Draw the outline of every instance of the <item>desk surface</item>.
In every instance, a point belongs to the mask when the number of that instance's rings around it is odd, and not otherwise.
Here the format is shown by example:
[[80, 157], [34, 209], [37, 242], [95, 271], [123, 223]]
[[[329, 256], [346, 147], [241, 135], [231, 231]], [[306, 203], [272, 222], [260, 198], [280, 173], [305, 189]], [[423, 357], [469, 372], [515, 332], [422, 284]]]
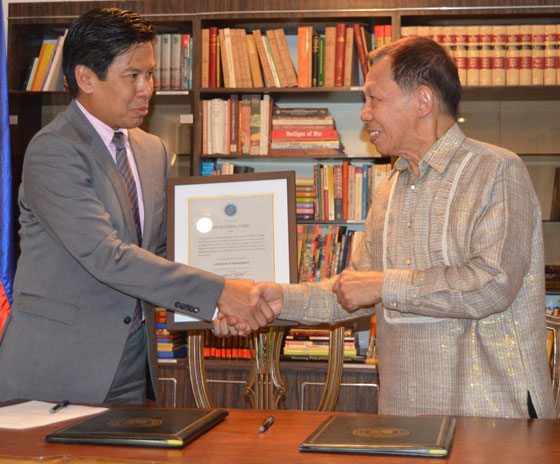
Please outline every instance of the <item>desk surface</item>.
[[361, 463], [404, 464], [444, 463], [560, 463], [560, 420], [519, 420], [472, 418], [458, 418], [452, 450], [448, 459], [347, 455], [298, 452], [298, 446], [330, 413], [310, 411], [272, 411], [276, 420], [266, 433], [258, 433], [259, 426], [271, 411], [240, 410], [233, 409], [225, 420], [203, 436], [179, 450], [108, 446], [51, 444], [44, 442], [44, 436], [49, 432], [61, 427], [63, 423], [22, 431], [12, 431], [4, 429], [0, 430], [0, 464], [18, 464], [45, 461], [50, 463], [115, 464], [136, 462], [163, 463], [219, 463], [268, 464], [319, 463], [324, 464], [348, 462]]

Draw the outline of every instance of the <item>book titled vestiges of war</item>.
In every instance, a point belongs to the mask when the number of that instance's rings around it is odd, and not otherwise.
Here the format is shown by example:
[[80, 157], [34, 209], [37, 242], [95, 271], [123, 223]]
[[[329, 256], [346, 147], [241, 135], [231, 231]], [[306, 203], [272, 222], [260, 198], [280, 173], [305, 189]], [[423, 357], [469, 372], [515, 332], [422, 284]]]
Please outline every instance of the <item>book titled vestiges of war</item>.
[[152, 447], [180, 448], [212, 428], [228, 415], [227, 411], [219, 409], [183, 409], [133, 408], [122, 409], [109, 409], [100, 414], [58, 430], [46, 436], [46, 441], [61, 443], [122, 445]]
[[315, 452], [404, 455], [442, 457], [447, 456], [452, 441], [455, 425], [455, 419], [451, 417], [431, 416], [408, 417], [365, 415], [351, 416], [331, 416], [320, 425], [299, 447], [299, 451]]

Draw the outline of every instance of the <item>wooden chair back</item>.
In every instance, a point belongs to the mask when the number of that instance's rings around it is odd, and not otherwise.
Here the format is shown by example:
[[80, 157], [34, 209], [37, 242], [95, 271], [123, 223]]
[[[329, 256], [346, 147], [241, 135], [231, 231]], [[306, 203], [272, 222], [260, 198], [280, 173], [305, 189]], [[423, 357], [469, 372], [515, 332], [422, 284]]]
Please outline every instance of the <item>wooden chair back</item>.
[[[253, 409], [278, 409], [281, 401], [287, 394], [286, 385], [280, 370], [280, 358], [282, 343], [286, 327], [273, 327], [251, 335], [252, 350], [255, 354], [251, 360], [250, 372], [244, 388], [244, 394]], [[189, 375], [195, 401], [198, 408], [210, 408], [215, 407], [208, 388], [204, 356], [204, 330], [189, 331], [187, 339], [188, 351]], [[338, 400], [343, 369], [344, 330], [343, 326], [332, 327], [329, 342], [330, 347], [326, 381], [317, 411], [334, 411]]]

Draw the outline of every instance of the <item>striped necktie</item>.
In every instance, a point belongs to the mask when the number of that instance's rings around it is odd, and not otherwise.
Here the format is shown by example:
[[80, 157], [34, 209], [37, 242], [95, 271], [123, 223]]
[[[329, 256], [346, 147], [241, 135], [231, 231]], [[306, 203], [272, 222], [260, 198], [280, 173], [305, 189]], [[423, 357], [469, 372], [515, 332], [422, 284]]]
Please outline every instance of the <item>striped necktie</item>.
[[[117, 131], [114, 135], [112, 142], [116, 148], [116, 161], [117, 169], [126, 187], [132, 212], [134, 218], [136, 231], [139, 244], [141, 244], [142, 234], [139, 211], [138, 198], [136, 184], [130, 166], [124, 141], [124, 133]], [[142, 307], [138, 299], [132, 319], [129, 333], [133, 334], [139, 329], [142, 323]]]
[[126, 186], [130, 204], [134, 219], [139, 244], [141, 244], [142, 236], [136, 183], [131, 170], [124, 141], [124, 133], [116, 131], [114, 135], [112, 142], [116, 148], [116, 159], [117, 169]]

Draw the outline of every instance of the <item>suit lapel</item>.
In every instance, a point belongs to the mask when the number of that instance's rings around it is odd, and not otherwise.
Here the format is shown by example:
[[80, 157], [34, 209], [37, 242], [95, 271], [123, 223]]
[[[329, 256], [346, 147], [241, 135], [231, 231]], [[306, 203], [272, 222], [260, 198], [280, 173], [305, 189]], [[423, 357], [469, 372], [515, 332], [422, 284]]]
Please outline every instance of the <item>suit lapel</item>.
[[[124, 217], [131, 236], [136, 238], [136, 228], [125, 184], [123, 183], [117, 170], [115, 162], [112, 157], [102, 139], [73, 100], [68, 108], [68, 118], [71, 123], [76, 125], [89, 143], [89, 152], [95, 161], [105, 173], [113, 186], [116, 196]], [[141, 181], [143, 176], [139, 173]], [[144, 203], [146, 201], [144, 195]], [[136, 240], [137, 245], [139, 240]]]

